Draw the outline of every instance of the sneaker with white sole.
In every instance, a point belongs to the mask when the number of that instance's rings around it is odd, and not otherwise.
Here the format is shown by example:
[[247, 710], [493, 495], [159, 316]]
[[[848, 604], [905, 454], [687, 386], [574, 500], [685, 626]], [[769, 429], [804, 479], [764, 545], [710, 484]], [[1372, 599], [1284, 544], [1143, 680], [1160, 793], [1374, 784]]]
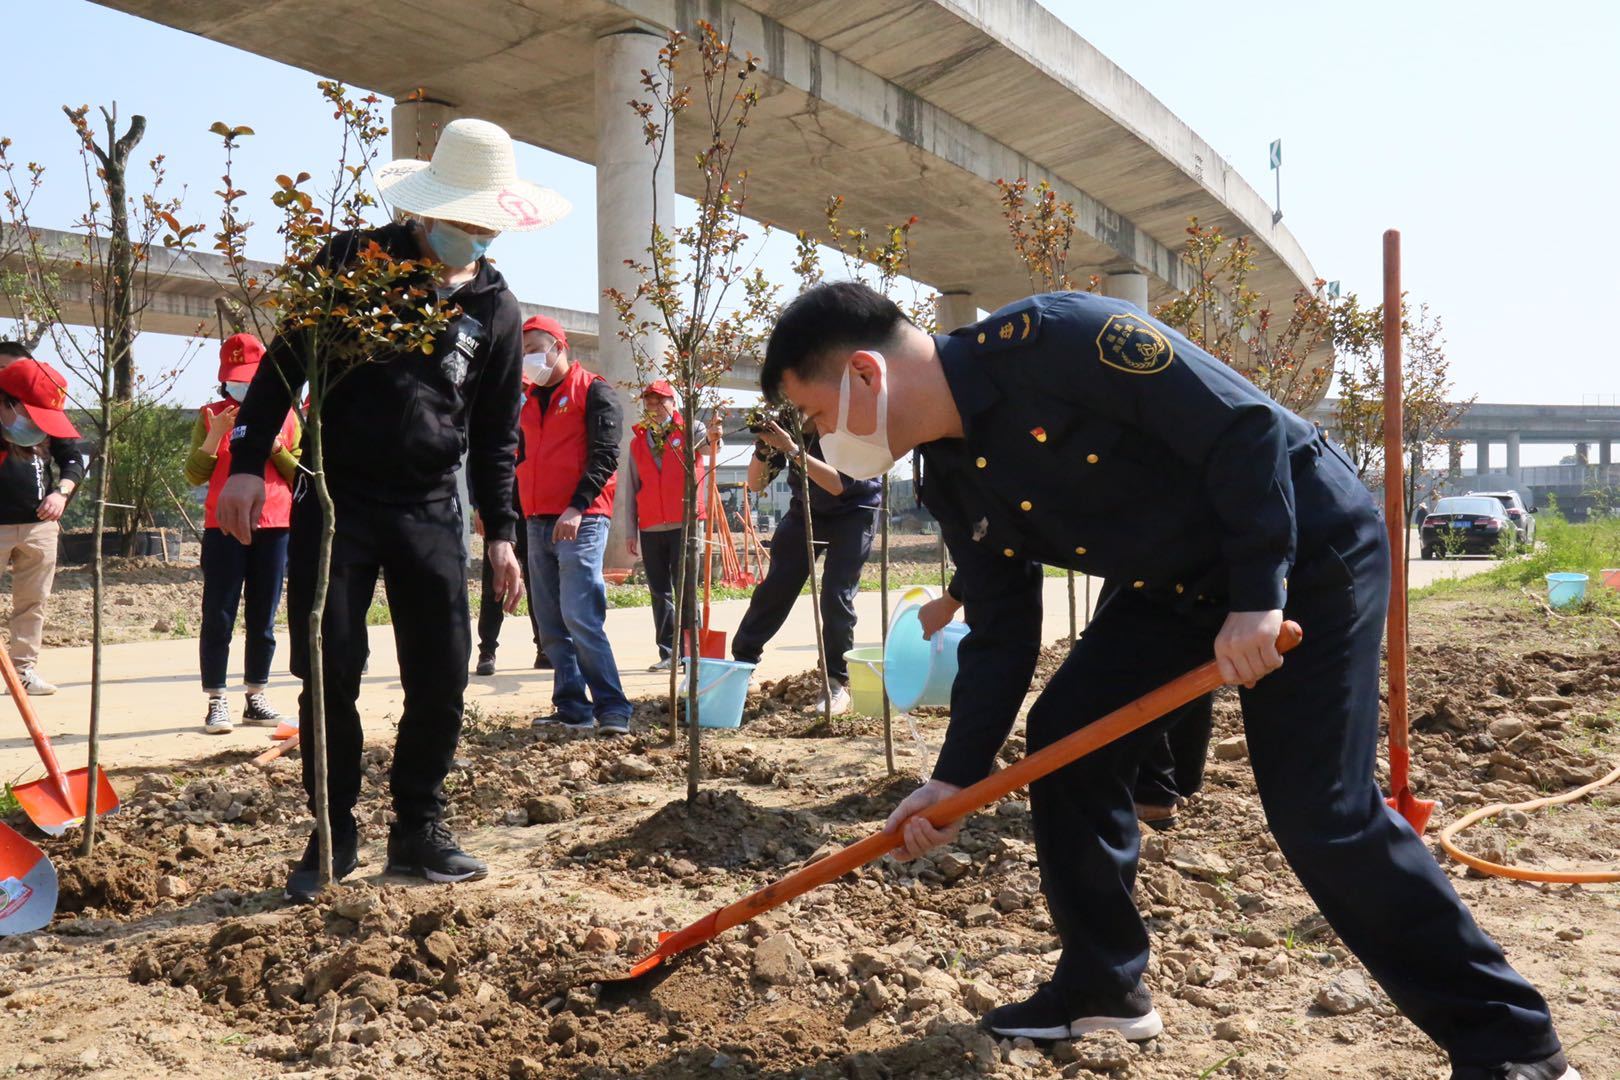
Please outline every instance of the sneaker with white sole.
[[452, 832], [441, 821], [435, 821], [413, 829], [396, 822], [391, 826], [387, 848], [387, 869], [391, 872], [415, 875], [436, 883], [452, 883], [482, 879], [488, 876], [488, 865], [462, 852]]
[[1536, 1061], [1520, 1063], [1505, 1063], [1495, 1066], [1453, 1066], [1453, 1080], [1581, 1080], [1580, 1073], [1569, 1064], [1565, 1055], [1561, 1050], [1548, 1057]]
[[647, 671], [652, 672], [669, 671], [673, 662], [673, 657], [665, 657], [648, 667]]
[[53, 695], [58, 692], [58, 687], [42, 678], [33, 665], [18, 668], [19, 680], [26, 694], [31, 697], [40, 697]]
[[557, 725], [572, 731], [581, 732], [593, 731], [596, 726], [596, 721], [593, 715], [587, 715], [581, 718], [570, 718], [561, 713], [554, 713], [534, 718], [532, 722], [532, 727], [539, 728]]
[[610, 716], [597, 719], [597, 731], [599, 735], [610, 736], [628, 735], [630, 730], [630, 716]]
[[242, 723], [247, 726], [268, 727], [278, 727], [286, 718], [269, 704], [265, 694], [261, 691], [247, 694], [245, 707], [242, 716]]
[[1057, 991], [1048, 983], [1043, 983], [1030, 999], [992, 1009], [981, 1021], [981, 1027], [999, 1037], [1049, 1041], [1079, 1038], [1094, 1032], [1109, 1030], [1117, 1032], [1128, 1041], [1143, 1041], [1157, 1037], [1163, 1031], [1163, 1024], [1145, 988], [1140, 987], [1114, 1008], [1103, 1010], [1101, 1015], [1073, 1016]]
[[227, 699], [222, 695], [209, 697], [204, 729], [206, 734], [226, 734], [232, 732], [234, 728]]
[[[844, 684], [834, 681], [831, 685], [830, 693], [831, 701], [830, 715], [836, 716], [848, 713], [852, 706], [852, 699], [849, 690]], [[821, 699], [812, 705], [804, 707], [803, 711], [807, 714], [820, 714], [826, 711], [824, 707], [826, 699]]]

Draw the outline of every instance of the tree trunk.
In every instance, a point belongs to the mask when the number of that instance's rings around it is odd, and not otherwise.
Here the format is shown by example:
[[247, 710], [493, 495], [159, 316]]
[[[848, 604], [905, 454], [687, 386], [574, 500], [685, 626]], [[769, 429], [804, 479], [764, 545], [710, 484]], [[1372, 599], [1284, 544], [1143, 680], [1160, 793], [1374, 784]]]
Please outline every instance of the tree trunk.
[[322, 515], [309, 626], [309, 693], [311, 712], [311, 745], [305, 749], [311, 756], [314, 781], [314, 814], [319, 853], [318, 881], [323, 888], [333, 880], [333, 850], [329, 801], [323, 629], [335, 532], [335, 508], [327, 483], [323, 458], [322, 417], [323, 400], [312, 400], [307, 428], [308, 454], [316, 466], [310, 476]]
[[[683, 645], [689, 633], [695, 638], [696, 628], [688, 622], [695, 621], [695, 607], [691, 608], [694, 620], [687, 620], [688, 549], [695, 533], [690, 518], [683, 513], [680, 550], [673, 597], [675, 608], [675, 621], [673, 643], [673, 656], [670, 669], [668, 698], [669, 742], [672, 747], [678, 738], [679, 708], [679, 678]], [[695, 656], [687, 677], [696, 678]]]
[[100, 157], [107, 195], [110, 224], [108, 250], [111, 310], [105, 344], [113, 366], [113, 397], [120, 401], [131, 401], [134, 390], [133, 364], [135, 268], [134, 248], [130, 235], [126, 178], [128, 157], [144, 135], [146, 120], [140, 114], [132, 117], [129, 131], [121, 138], [116, 133], [116, 116], [103, 111], [108, 127], [108, 150]]
[[799, 452], [800, 492], [803, 510], [808, 564], [808, 578], [821, 686], [823, 690], [822, 708], [824, 724], [831, 725], [831, 701], [828, 665], [819, 600], [819, 588], [813, 532], [813, 517], [811, 509], [811, 483], [808, 473], [808, 455], [802, 429], [798, 432], [799, 440]]
[[[79, 854], [86, 858], [93, 853], [96, 844], [97, 814], [96, 806], [103, 667], [104, 585], [102, 539], [105, 522], [105, 506], [109, 488], [109, 456], [107, 448], [112, 421], [112, 401], [102, 392], [99, 434], [103, 448], [97, 482], [97, 493], [91, 547], [92, 591], [92, 662], [86, 768], [89, 779], [86, 794], [86, 811]], [[104, 359], [104, 375], [107, 365]]]
[[[683, 520], [691, 525], [685, 531], [687, 538], [682, 560], [683, 566], [684, 590], [679, 599], [680, 606], [684, 607], [690, 594], [694, 626], [692, 634], [690, 667], [687, 680], [686, 713], [688, 732], [687, 799], [690, 804], [698, 795], [701, 765], [701, 741], [698, 708], [699, 675], [701, 668], [701, 638], [708, 625], [699, 623], [696, 604], [696, 593], [699, 568], [698, 551], [702, 541], [697, 525], [697, 452], [693, 439], [682, 438], [682, 455], [685, 460], [684, 499]], [[687, 416], [696, 416], [696, 392], [689, 395]]]
[[[881, 542], [880, 557], [881, 636], [885, 657], [890, 612], [889, 588], [890, 486], [889, 476], [885, 474], [882, 481], [882, 497], [880, 513]], [[887, 772], [891, 777], [896, 771], [894, 753], [892, 723], [892, 709], [886, 687], [886, 680], [881, 680], [882, 684], [883, 732], [885, 757]]]

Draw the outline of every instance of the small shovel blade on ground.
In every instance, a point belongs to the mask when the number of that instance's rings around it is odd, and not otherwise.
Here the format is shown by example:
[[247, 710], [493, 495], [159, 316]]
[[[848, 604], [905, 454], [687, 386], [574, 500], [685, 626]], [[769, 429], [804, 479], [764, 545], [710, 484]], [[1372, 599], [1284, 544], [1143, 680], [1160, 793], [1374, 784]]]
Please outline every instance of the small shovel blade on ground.
[[48, 925], [54, 916], [58, 897], [58, 884], [53, 865], [43, 851], [9, 826], [0, 823], [0, 936], [11, 936], [35, 931]]
[[[0, 647], [0, 673], [18, 709], [47, 773], [42, 779], [15, 786], [12, 792], [33, 823], [49, 835], [56, 836], [82, 823], [88, 811], [88, 792], [91, 781], [88, 768], [64, 772], [34, 712], [29, 698], [5, 649]], [[119, 800], [104, 772], [98, 768], [95, 776], [97, 815], [111, 814], [119, 808]]]
[[[1219, 688], [1224, 681], [1213, 659], [1149, 693], [927, 808], [922, 813], [935, 827], [945, 827], [1023, 787]], [[901, 833], [881, 830], [705, 916], [676, 933], [660, 932], [657, 948], [622, 977], [596, 979], [599, 1001], [624, 1002], [645, 992], [669, 974], [669, 965], [680, 955], [757, 916], [872, 861], [902, 845]], [[1299, 644], [1303, 636], [1297, 623], [1285, 622], [1277, 641], [1278, 652], [1287, 653]]]

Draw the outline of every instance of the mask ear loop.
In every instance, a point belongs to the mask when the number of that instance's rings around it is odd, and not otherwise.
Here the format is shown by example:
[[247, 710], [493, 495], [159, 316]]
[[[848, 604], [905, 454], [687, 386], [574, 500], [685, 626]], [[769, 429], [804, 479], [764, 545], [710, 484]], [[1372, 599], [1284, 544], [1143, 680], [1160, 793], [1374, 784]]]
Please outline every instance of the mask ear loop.
[[880, 437], [887, 447], [887, 369], [886, 358], [880, 353], [868, 350], [869, 354], [875, 358], [882, 378], [882, 383], [876, 405], [875, 430], [871, 435], [855, 435], [847, 429], [852, 384], [850, 367], [846, 365], [841, 384], [837, 430], [853, 438], [863, 441], [875, 441]]

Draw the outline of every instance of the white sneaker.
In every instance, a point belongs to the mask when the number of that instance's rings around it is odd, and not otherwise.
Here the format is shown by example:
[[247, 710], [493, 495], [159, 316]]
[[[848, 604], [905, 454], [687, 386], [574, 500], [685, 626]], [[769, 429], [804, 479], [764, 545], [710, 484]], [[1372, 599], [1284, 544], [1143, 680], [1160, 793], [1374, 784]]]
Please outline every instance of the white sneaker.
[[669, 671], [673, 662], [672, 657], [666, 657], [651, 665], [647, 670], [651, 672]]
[[[833, 681], [831, 685], [831, 703], [830, 714], [836, 716], [848, 713], [852, 706], [852, 700], [848, 688], [842, 684]], [[805, 707], [803, 711], [807, 714], [819, 714], [827, 711], [824, 707], [826, 698], [813, 705]]]
[[24, 690], [31, 697], [37, 697], [54, 695], [58, 691], [58, 687], [43, 679], [31, 664], [18, 670], [19, 680]]
[[227, 734], [234, 730], [227, 698], [223, 696], [210, 696], [208, 700], [208, 709], [205, 719], [204, 731], [208, 734]]

